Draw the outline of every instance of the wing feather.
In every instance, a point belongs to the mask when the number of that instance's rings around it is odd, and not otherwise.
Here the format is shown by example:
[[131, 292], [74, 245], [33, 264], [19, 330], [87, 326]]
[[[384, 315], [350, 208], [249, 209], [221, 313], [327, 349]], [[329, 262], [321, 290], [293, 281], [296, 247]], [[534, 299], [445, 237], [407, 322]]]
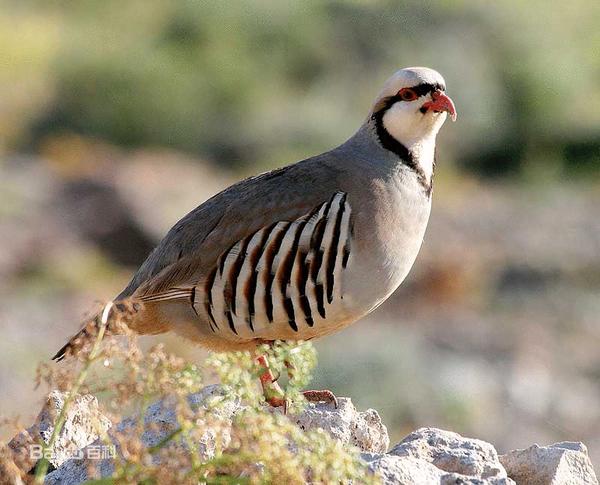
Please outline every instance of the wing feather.
[[172, 289], [190, 290], [198, 283], [206, 280], [223, 252], [262, 229], [282, 221], [293, 221], [309, 213], [318, 205], [329, 199], [332, 193], [340, 189], [340, 171], [325, 162], [319, 156], [293, 165], [244, 180], [222, 191], [193, 210], [177, 223], [153, 251], [118, 298], [133, 296], [145, 299], [156, 296], [159, 300], [161, 294], [173, 297]]

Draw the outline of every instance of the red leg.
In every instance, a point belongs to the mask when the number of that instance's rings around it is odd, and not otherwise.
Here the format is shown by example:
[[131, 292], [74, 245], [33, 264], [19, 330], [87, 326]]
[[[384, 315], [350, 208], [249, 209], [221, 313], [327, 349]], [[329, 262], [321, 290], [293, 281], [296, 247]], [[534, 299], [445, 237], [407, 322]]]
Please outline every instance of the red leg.
[[[285, 395], [283, 391], [276, 381], [277, 379], [273, 374], [271, 370], [267, 359], [265, 355], [262, 355], [257, 358], [258, 365], [264, 370], [259, 377], [265, 398], [266, 402], [273, 407], [284, 407], [285, 413], [286, 404]], [[310, 402], [321, 402], [332, 403], [336, 409], [339, 405], [336, 397], [331, 390], [308, 390], [303, 392], [304, 397]], [[294, 370], [293, 365], [288, 361], [284, 362], [290, 377]]]
[[258, 364], [264, 369], [263, 373], [259, 377], [266, 402], [273, 407], [278, 407], [285, 406], [286, 404], [284, 393], [276, 381], [277, 380], [271, 371], [266, 356], [262, 355], [257, 358]]

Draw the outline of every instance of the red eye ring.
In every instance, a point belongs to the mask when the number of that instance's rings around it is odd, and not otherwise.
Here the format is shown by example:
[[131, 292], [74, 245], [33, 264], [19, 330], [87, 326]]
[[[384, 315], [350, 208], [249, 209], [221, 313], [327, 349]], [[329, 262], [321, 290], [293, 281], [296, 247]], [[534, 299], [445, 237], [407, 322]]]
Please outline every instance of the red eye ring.
[[403, 88], [398, 92], [398, 96], [404, 101], [413, 101], [417, 99], [418, 97], [417, 93], [411, 88]]

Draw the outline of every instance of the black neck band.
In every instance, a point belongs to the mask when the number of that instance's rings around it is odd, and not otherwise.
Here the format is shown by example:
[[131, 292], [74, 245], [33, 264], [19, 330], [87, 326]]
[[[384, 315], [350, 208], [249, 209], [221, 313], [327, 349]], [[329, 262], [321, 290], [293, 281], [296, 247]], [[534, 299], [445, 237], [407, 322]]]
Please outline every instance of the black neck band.
[[384, 106], [373, 114], [372, 118], [375, 124], [376, 132], [378, 138], [381, 145], [386, 149], [397, 155], [407, 167], [411, 169], [417, 176], [418, 181], [425, 191], [428, 197], [431, 194], [432, 184], [428, 182], [425, 174], [418, 162], [408, 148], [392, 136], [385, 127], [383, 122], [383, 118], [386, 112], [395, 102], [400, 101], [399, 96], [390, 96], [385, 101]]

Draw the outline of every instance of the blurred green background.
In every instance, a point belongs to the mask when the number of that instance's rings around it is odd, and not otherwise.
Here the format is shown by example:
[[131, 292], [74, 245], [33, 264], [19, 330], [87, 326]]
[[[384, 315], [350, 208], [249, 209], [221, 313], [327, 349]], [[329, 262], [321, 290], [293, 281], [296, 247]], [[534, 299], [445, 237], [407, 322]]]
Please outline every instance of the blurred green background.
[[[385, 79], [398, 68], [421, 64], [441, 71], [459, 112], [458, 123], [445, 125], [440, 136], [433, 214], [423, 248], [410, 277], [389, 301], [368, 318], [338, 334], [319, 341], [320, 363], [314, 387], [325, 386], [381, 413], [395, 441], [418, 426], [438, 426], [494, 442], [499, 450], [569, 439], [585, 441], [596, 463], [600, 462], [600, 16], [598, 1], [405, 1], [285, 2], [273, 0], [217, 2], [191, 1], [4, 1], [0, 2], [0, 288], [0, 414], [19, 414], [27, 424], [38, 409], [42, 391], [33, 389], [34, 366], [51, 355], [77, 327], [94, 302], [116, 295], [156, 242], [176, 220], [218, 190], [247, 175], [292, 162], [340, 144], [358, 128]], [[203, 352], [175, 337], [161, 336], [171, 349], [198, 360]]]

